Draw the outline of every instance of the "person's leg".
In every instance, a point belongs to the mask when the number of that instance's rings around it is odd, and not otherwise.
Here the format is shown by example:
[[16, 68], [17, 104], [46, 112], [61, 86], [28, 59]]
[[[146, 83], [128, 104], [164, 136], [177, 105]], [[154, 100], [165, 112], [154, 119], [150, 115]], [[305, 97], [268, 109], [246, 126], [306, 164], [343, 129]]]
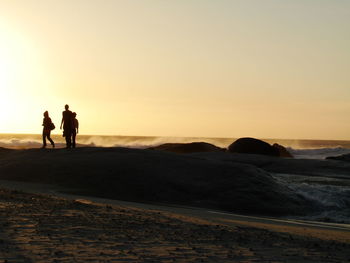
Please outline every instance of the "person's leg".
[[73, 132], [72, 135], [72, 147], [75, 148], [76, 146], [76, 132]]
[[45, 148], [46, 146], [46, 135], [44, 131], [43, 132], [42, 136], [43, 140], [43, 146], [41, 147]]
[[66, 143], [66, 148], [70, 148], [70, 135], [71, 137], [70, 133], [67, 128], [64, 128], [64, 135]]
[[66, 144], [66, 148], [70, 148], [70, 143], [69, 142], [70, 136], [66, 134], [65, 137]]
[[55, 147], [54, 141], [51, 139], [50, 135], [51, 131], [47, 134], [47, 138], [50, 142], [53, 148]]
[[71, 130], [69, 130], [67, 131], [66, 140], [67, 144], [67, 148], [71, 148], [72, 144], [71, 141], [71, 137], [72, 135]]

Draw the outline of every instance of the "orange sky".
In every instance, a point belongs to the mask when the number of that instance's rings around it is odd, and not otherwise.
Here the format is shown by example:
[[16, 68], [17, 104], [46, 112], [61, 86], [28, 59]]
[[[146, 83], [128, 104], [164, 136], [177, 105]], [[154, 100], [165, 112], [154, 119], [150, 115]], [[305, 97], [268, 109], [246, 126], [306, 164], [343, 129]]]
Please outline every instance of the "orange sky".
[[45, 0], [3, 0], [0, 4], [0, 133], [41, 133], [42, 112], [48, 110], [58, 128], [64, 104], [68, 103], [73, 111], [77, 112], [82, 134], [140, 135], [227, 137], [250, 136], [268, 138], [350, 139], [350, 75], [348, 71], [350, 67], [350, 2], [341, 0], [326, 1], [278, 0], [231, 1], [187, 0], [170, 1], [152, 0], [139, 1]]

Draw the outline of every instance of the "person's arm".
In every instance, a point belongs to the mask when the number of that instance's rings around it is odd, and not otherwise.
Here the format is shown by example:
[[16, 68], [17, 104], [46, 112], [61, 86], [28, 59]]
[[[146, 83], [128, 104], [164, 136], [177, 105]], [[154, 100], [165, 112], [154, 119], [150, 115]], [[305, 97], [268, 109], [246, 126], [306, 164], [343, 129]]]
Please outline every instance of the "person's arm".
[[76, 122], [77, 133], [78, 135], [79, 127], [79, 123], [77, 119]]
[[62, 129], [63, 121], [64, 123], [63, 112], [62, 114], [62, 119], [60, 127], [60, 129]]

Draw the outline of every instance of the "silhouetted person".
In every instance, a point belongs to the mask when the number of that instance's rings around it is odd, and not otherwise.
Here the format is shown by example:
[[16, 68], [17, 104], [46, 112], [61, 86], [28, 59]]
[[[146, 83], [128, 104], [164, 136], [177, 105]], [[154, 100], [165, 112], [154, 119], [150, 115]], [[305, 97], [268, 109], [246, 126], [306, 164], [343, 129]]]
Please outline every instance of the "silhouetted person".
[[76, 135], [78, 134], [79, 128], [79, 123], [77, 119], [76, 120], [76, 115], [77, 115], [74, 111], [72, 114], [72, 147], [75, 148], [76, 146]]
[[47, 146], [46, 142], [46, 138], [49, 140], [53, 148], [55, 147], [54, 141], [52, 140], [50, 136], [52, 128], [53, 130], [54, 128], [54, 126], [52, 122], [50, 117], [49, 116], [48, 111], [45, 111], [43, 115], [44, 115], [43, 124], [42, 123], [43, 128], [43, 132], [42, 134], [43, 140], [43, 144], [42, 148], [44, 148]]
[[72, 122], [72, 113], [69, 109], [69, 105], [65, 105], [65, 111], [62, 112], [62, 119], [60, 129], [62, 129], [62, 124], [63, 126], [63, 137], [65, 137], [66, 143], [66, 148], [71, 148], [72, 144], [71, 142], [72, 130], [73, 125]]

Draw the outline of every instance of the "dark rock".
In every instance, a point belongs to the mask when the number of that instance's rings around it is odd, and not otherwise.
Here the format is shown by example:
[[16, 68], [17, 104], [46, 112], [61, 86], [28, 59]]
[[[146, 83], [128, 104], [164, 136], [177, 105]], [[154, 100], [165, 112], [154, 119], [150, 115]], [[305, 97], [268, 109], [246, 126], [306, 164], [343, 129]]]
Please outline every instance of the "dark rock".
[[[312, 182], [313, 178], [315, 178], [315, 183], [320, 185], [320, 180], [317, 178], [325, 177], [325, 184], [329, 184], [331, 182], [328, 178], [343, 179], [349, 181], [346, 185], [350, 185], [350, 173], [349, 175], [350, 167], [350, 162], [336, 161], [332, 160], [312, 159], [279, 158], [264, 155], [244, 154], [233, 154], [222, 152], [220, 153], [197, 153], [191, 154], [195, 157], [226, 162], [248, 164], [262, 169], [270, 173], [286, 174], [290, 174], [307, 176], [307, 181]], [[344, 181], [340, 182], [344, 187]], [[337, 182], [333, 180], [335, 186]]]
[[293, 158], [293, 155], [290, 153], [288, 151], [285, 147], [276, 143], [271, 146], [278, 150], [280, 158], [281, 157]]
[[187, 153], [206, 152], [218, 152], [225, 151], [225, 149], [216, 146], [208, 143], [202, 142], [195, 142], [191, 143], [168, 143], [153, 147], [147, 149], [164, 151], [178, 153]]
[[345, 155], [335, 156], [326, 157], [326, 159], [332, 160], [336, 160], [350, 162], [350, 154], [343, 154]]
[[[146, 202], [168, 203], [255, 214], [277, 215], [296, 214], [303, 214], [311, 210], [312, 206], [308, 201], [277, 181], [267, 172], [253, 165], [202, 158], [190, 155], [183, 155], [157, 151], [120, 148], [87, 148], [78, 148], [68, 153], [65, 149], [59, 149], [48, 152], [39, 149], [17, 150], [7, 155], [0, 155], [0, 179], [42, 183], [60, 186], [70, 193], [82, 195], [89, 195], [122, 200]], [[234, 156], [224, 152], [209, 152], [196, 154], [212, 154]]]
[[240, 138], [233, 143], [228, 147], [228, 151], [232, 153], [256, 154], [272, 156], [280, 156], [279, 151], [278, 149], [265, 142], [264, 141], [253, 138]]

